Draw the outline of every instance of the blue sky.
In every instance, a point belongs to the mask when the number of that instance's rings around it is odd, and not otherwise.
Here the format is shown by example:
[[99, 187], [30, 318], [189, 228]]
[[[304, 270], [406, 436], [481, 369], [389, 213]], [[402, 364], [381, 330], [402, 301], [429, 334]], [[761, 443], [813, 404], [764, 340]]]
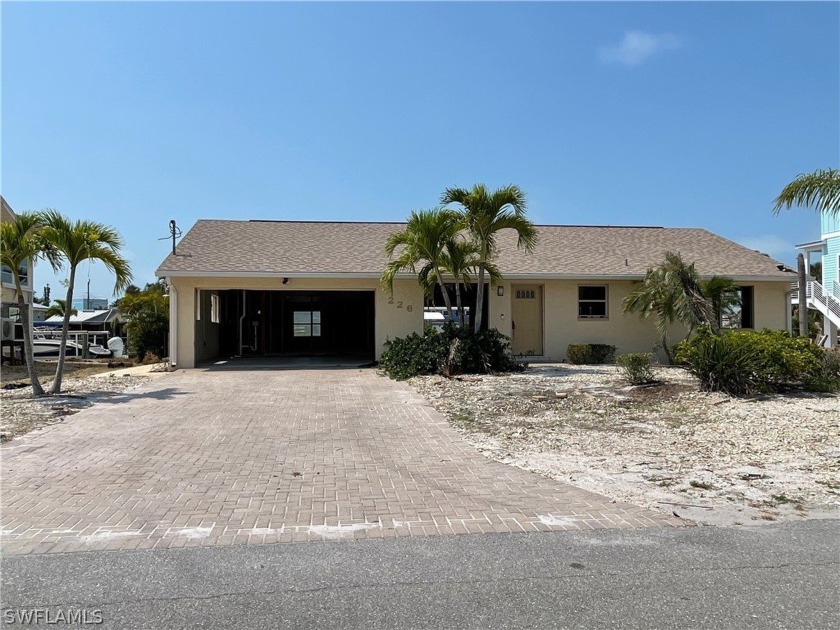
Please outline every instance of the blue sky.
[[[630, 4], [373, 3], [355, 4], [218, 3], [2, 4], [2, 193], [16, 211], [52, 207], [72, 216], [109, 222], [123, 233], [138, 285], [149, 281], [167, 251], [167, 222], [173, 217], [186, 229], [198, 218], [402, 220], [411, 209], [433, 207], [445, 186], [518, 183], [528, 194], [532, 219], [540, 223], [702, 226], [789, 262], [796, 256], [791, 245], [818, 237], [818, 217], [806, 209], [772, 218], [771, 199], [798, 173], [840, 164], [840, 10], [838, 3]], [[93, 295], [110, 296], [112, 282], [103, 269], [89, 269]], [[39, 265], [35, 286], [50, 282], [55, 298], [60, 278]]]

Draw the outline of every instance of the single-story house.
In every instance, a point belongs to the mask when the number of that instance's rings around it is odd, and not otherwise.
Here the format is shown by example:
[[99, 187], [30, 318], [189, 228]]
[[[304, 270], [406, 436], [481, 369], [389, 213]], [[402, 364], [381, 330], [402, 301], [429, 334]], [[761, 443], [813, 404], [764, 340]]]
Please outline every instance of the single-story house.
[[[200, 220], [187, 232], [174, 253], [167, 256], [156, 272], [170, 287], [170, 362], [185, 369], [218, 357], [317, 354], [355, 354], [379, 357], [389, 339], [423, 331], [425, 298], [415, 276], [409, 273], [396, 278], [392, 295], [382, 289], [379, 279], [388, 260], [383, 248], [389, 235], [405, 228], [403, 223], [355, 222]], [[499, 286], [488, 288], [485, 304], [486, 323], [511, 337], [514, 354], [562, 360], [570, 343], [605, 343], [617, 346], [619, 352], [645, 352], [653, 350], [659, 340], [654, 323], [622, 312], [622, 302], [650, 267], [662, 262], [665, 251], [678, 251], [687, 262], [695, 262], [701, 276], [727, 275], [739, 283], [744, 305], [737, 324], [746, 328], [790, 329], [790, 286], [796, 275], [777, 261], [703, 229], [650, 227], [538, 225], [539, 243], [532, 254], [517, 249], [515, 233], [501, 233], [497, 263], [505, 278]], [[683, 333], [676, 327], [673, 339], [678, 340]]]

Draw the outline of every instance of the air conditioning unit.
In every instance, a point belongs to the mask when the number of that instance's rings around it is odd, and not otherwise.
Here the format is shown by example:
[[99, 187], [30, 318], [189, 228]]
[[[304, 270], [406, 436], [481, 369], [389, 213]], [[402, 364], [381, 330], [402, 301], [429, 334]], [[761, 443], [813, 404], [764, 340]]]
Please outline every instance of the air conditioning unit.
[[2, 318], [1, 323], [2, 321], [2, 341], [9, 341], [14, 340], [15, 336], [15, 322], [9, 318]]

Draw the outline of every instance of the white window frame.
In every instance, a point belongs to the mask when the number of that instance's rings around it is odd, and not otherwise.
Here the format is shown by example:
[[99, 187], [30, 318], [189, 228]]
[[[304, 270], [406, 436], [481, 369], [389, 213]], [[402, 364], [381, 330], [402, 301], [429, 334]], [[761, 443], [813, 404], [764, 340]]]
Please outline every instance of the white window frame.
[[[322, 325], [321, 314], [321, 310], [310, 310], [304, 311], [294, 311], [293, 320], [293, 336], [297, 338], [306, 338], [321, 337]], [[308, 321], [294, 321], [294, 317], [299, 314], [308, 313]], [[298, 327], [307, 332], [297, 333]]]
[[[578, 320], [590, 321], [591, 320], [601, 320], [601, 321], [609, 319], [609, 284], [578, 284], [577, 310]], [[582, 300], [580, 296], [580, 291], [584, 288], [604, 288], [604, 300]], [[604, 303], [604, 315], [581, 315], [581, 303]]]
[[220, 323], [220, 301], [218, 292], [211, 292], [210, 309], [210, 322], [216, 324]]
[[[19, 271], [25, 271], [25, 279], [21, 281], [21, 288], [27, 291], [31, 291], [32, 287], [32, 278], [33, 264], [32, 259], [28, 259], [23, 262]], [[3, 264], [3, 274], [8, 274], [8, 280], [4, 279], [0, 280], [3, 286], [15, 289], [14, 276], [10, 269]]]

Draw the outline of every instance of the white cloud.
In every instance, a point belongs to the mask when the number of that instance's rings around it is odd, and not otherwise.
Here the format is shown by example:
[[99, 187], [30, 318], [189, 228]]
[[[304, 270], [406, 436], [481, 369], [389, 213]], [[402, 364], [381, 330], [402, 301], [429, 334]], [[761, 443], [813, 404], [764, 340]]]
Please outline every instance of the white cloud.
[[681, 40], [674, 35], [668, 33], [658, 34], [652, 34], [639, 31], [627, 31], [622, 40], [618, 45], [600, 48], [600, 57], [603, 63], [617, 63], [629, 66], [637, 65], [645, 61], [658, 52], [680, 48]]
[[795, 259], [797, 252], [795, 245], [775, 235], [768, 234], [749, 237], [739, 238], [737, 242], [750, 249], [756, 250], [769, 255], [776, 260], [787, 261]]

